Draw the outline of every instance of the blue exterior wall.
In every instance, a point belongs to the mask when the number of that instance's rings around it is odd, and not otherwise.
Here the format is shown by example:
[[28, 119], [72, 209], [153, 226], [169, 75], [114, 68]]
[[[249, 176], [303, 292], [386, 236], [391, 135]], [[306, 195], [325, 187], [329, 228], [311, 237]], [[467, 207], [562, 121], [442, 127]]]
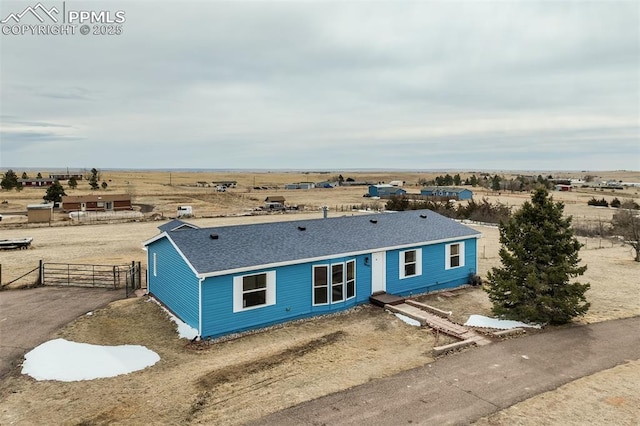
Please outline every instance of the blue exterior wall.
[[[198, 279], [187, 264], [167, 238], [163, 238], [150, 244], [147, 249], [148, 271], [148, 290], [170, 310], [184, 322], [195, 329], [199, 329], [198, 319], [199, 315]], [[154, 253], [156, 258], [154, 275]]]
[[[407, 296], [429, 292], [447, 288], [452, 288], [469, 283], [469, 275], [476, 273], [476, 262], [477, 240], [473, 238], [425, 246], [417, 246], [413, 248], [422, 248], [422, 273], [418, 276], [400, 279], [400, 252], [413, 249], [408, 247], [401, 250], [388, 251], [386, 255], [386, 292], [395, 295]], [[446, 246], [450, 244], [461, 243], [464, 242], [464, 255], [465, 259], [464, 266], [451, 269], [445, 269], [446, 255]]]
[[[325, 261], [280, 267], [276, 269], [276, 304], [233, 313], [233, 277], [270, 271], [274, 269], [263, 269], [232, 275], [207, 278], [202, 285], [202, 337], [214, 337], [312, 316], [342, 311], [363, 303], [367, 303], [371, 292], [371, 266], [366, 266], [364, 260], [366, 256], [362, 256], [342, 257]], [[350, 260], [355, 260], [356, 293], [354, 298], [327, 305], [313, 306], [312, 283], [313, 265], [326, 265], [345, 262]]]
[[377, 196], [381, 197], [383, 196], [398, 195], [402, 195], [406, 194], [406, 190], [398, 187], [378, 187], [374, 185], [370, 185], [368, 191], [370, 196], [374, 197]]
[[[286, 266], [273, 269], [263, 269], [232, 275], [207, 278], [202, 285], [202, 312], [203, 318], [201, 336], [206, 337], [215, 337], [267, 326], [302, 318], [342, 311], [362, 303], [368, 303], [371, 292], [371, 255], [348, 256], [324, 261]], [[399, 250], [387, 251], [386, 272], [387, 292], [400, 295], [418, 294], [445, 288], [452, 288], [468, 283], [469, 275], [476, 272], [476, 238], [452, 242], [465, 242], [465, 265], [458, 268], [445, 270], [445, 244], [440, 244], [422, 247], [422, 273], [419, 277], [399, 279]], [[313, 306], [312, 283], [313, 266], [344, 262], [355, 259], [356, 271], [356, 296], [352, 299], [327, 305]], [[233, 313], [233, 277], [271, 271], [276, 270], [276, 304]]]
[[472, 191], [465, 189], [458, 194], [458, 199], [461, 200], [468, 200], [472, 198]]

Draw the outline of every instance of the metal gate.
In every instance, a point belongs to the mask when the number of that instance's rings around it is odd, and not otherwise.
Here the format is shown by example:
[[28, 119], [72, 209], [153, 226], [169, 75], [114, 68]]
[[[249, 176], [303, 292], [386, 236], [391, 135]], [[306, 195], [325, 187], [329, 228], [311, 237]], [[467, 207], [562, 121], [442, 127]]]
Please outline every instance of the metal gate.
[[124, 288], [127, 296], [142, 287], [142, 274], [140, 262], [133, 262], [128, 265], [104, 265], [82, 264], [51, 263], [47, 262], [41, 264], [41, 285], [64, 286], [93, 287], [115, 289], [113, 290]]

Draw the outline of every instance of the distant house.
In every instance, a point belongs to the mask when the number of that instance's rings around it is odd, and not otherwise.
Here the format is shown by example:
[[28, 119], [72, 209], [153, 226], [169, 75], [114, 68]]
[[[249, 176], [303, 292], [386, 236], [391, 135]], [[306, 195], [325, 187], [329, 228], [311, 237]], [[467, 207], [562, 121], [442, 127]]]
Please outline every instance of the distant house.
[[572, 191], [572, 185], [568, 184], [558, 184], [554, 186], [555, 191], [568, 192]]
[[264, 201], [267, 202], [278, 202], [284, 204], [285, 202], [285, 197], [283, 196], [267, 196]]
[[18, 181], [23, 187], [28, 188], [34, 188], [49, 187], [55, 183], [56, 179], [46, 178], [30, 178], [26, 179], [18, 179]]
[[160, 234], [144, 243], [147, 254], [148, 292], [184, 322], [196, 329], [201, 337], [216, 337], [302, 318], [342, 311], [368, 302], [371, 295], [383, 292], [404, 296], [460, 286], [469, 282], [470, 276], [477, 271], [477, 239], [480, 233], [466, 226], [428, 210], [391, 213], [206, 228], [198, 228], [175, 220], [160, 227]]
[[394, 180], [389, 182], [390, 185], [395, 186], [402, 187], [404, 185], [404, 181], [398, 180]]
[[51, 179], [63, 181], [64, 180], [68, 180], [72, 178], [72, 177], [76, 179], [77, 180], [82, 180], [83, 178], [82, 174], [70, 174], [66, 173], [68, 174], [49, 174], [49, 178]]
[[222, 186], [226, 188], [236, 188], [237, 184], [237, 181], [213, 181], [212, 184], [214, 186]]
[[77, 211], [111, 211], [132, 210], [131, 196], [127, 194], [107, 194], [101, 195], [89, 194], [91, 195], [71, 196], [62, 196], [62, 208], [64, 212]]
[[281, 196], [269, 196], [265, 198], [264, 208], [268, 210], [285, 210], [285, 197]]
[[389, 184], [379, 184], [375, 185], [370, 185], [369, 187], [368, 194], [372, 197], [389, 198], [387, 197], [405, 195], [407, 191], [399, 187]]
[[471, 190], [465, 188], [453, 187], [435, 186], [437, 187], [423, 187], [421, 190], [421, 195], [427, 197], [440, 197], [461, 200], [468, 200], [472, 198], [473, 194]]
[[284, 188], [288, 190], [303, 189], [311, 189], [315, 188], [315, 183], [311, 182], [298, 182], [300, 183], [295, 183], [285, 184]]

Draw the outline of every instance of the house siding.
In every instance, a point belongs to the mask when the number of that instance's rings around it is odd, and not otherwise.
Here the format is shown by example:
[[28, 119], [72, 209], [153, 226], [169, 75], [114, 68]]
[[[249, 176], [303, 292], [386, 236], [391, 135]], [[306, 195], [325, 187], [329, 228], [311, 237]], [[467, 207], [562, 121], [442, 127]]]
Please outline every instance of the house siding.
[[198, 329], [199, 307], [199, 280], [184, 260], [178, 253], [168, 239], [162, 238], [148, 246], [148, 289], [151, 294], [163, 302], [165, 306], [179, 318], [191, 327]]
[[[202, 337], [216, 337], [231, 333], [239, 332], [302, 318], [342, 311], [363, 303], [367, 303], [370, 295], [371, 281], [370, 267], [365, 266], [364, 256], [340, 257], [326, 261], [305, 263], [276, 268], [276, 303], [273, 305], [255, 308], [240, 312], [233, 312], [233, 277], [242, 276], [271, 271], [271, 269], [260, 269], [240, 274], [206, 278], [202, 285]], [[332, 304], [313, 306], [312, 273], [314, 265], [325, 265], [350, 261], [355, 260], [356, 270], [356, 293], [355, 298]]]
[[[386, 273], [386, 283], [387, 293], [405, 296], [414, 295], [447, 288], [451, 288], [468, 283], [470, 274], [476, 274], [476, 263], [475, 259], [477, 240], [473, 239], [463, 239], [446, 243], [408, 248], [387, 252]], [[400, 279], [400, 251], [422, 248], [422, 275]], [[446, 255], [446, 246], [453, 243], [464, 243], [464, 266], [451, 269], [445, 269]]]

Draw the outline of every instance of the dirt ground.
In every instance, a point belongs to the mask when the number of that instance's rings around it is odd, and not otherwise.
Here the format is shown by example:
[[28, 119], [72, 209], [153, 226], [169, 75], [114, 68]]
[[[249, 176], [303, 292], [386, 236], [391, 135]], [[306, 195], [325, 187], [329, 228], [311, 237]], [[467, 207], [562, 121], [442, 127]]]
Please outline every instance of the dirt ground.
[[[174, 325], [158, 305], [145, 297], [116, 302], [90, 316], [82, 316], [56, 334], [73, 341], [110, 345], [141, 344], [158, 353], [162, 361], [148, 369], [120, 377], [79, 382], [35, 381], [17, 372], [0, 385], [0, 424], [176, 424], [181, 423], [240, 424], [292, 405], [433, 361], [431, 347], [448, 342], [447, 338], [410, 326], [382, 309], [364, 306], [342, 314], [286, 324], [269, 330], [195, 349], [176, 336]], [[136, 204], [153, 205], [153, 211], [169, 218], [178, 204], [193, 204], [197, 218], [188, 220], [202, 227], [260, 221], [321, 217], [320, 205], [331, 206], [331, 215], [352, 214], [346, 206], [377, 202], [361, 197], [367, 187], [300, 191], [247, 189], [257, 185], [280, 187], [287, 182], [327, 180], [327, 174], [260, 174], [235, 176], [172, 174], [170, 187], [168, 173], [108, 172], [109, 188], [128, 190]], [[71, 221], [60, 221], [61, 226], [23, 225], [16, 217], [0, 223], [0, 238], [34, 237], [32, 249], [0, 252], [3, 284], [36, 267], [39, 261], [111, 264], [145, 261], [141, 243], [157, 234], [158, 221], [67, 226]], [[592, 305], [589, 313], [576, 321], [586, 323], [640, 315], [638, 292], [640, 264], [633, 262], [629, 247], [606, 240], [580, 238], [585, 245], [580, 256], [589, 269], [580, 281], [592, 283], [587, 296]], [[543, 415], [548, 422], [559, 424], [569, 409], [606, 420], [587, 396], [594, 385], [614, 399], [601, 398], [604, 404], [640, 416], [637, 406], [615, 400], [616, 395], [625, 393], [639, 374], [637, 362], [585, 378], [481, 420], [481, 424], [524, 424], [523, 411], [540, 423]], [[453, 312], [453, 320], [463, 323], [470, 314], [491, 314], [487, 295], [479, 288], [465, 288], [457, 291], [420, 296], [422, 301]], [[577, 220], [594, 221], [609, 219], [613, 211], [585, 206], [592, 193], [553, 194], [566, 203], [565, 211]], [[472, 225], [484, 234], [479, 241], [479, 274], [498, 264], [498, 228]], [[269, 195], [285, 195], [289, 204], [305, 205], [305, 212], [270, 215], [244, 216]], [[0, 192], [0, 197], [9, 199], [0, 212], [24, 210], [24, 204], [36, 202], [27, 188], [19, 193]], [[239, 187], [229, 193], [213, 194], [211, 189], [186, 186], [201, 180], [238, 180]], [[416, 182], [420, 174], [355, 176], [357, 180], [387, 181], [397, 179]], [[480, 195], [516, 206], [528, 199], [528, 195]], [[615, 175], [623, 180], [640, 181], [640, 173]], [[27, 284], [35, 278], [32, 273], [12, 286]], [[600, 198], [623, 197], [617, 193], [596, 194]]]

